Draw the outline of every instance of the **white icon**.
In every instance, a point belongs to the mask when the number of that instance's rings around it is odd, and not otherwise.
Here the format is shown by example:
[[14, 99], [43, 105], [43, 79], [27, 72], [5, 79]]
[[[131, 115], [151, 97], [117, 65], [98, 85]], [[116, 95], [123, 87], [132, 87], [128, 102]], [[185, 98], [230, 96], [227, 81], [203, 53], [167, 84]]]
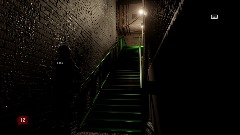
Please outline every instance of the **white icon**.
[[20, 121], [25, 123], [26, 119], [25, 118], [21, 118]]
[[63, 64], [63, 62], [57, 62], [58, 66], [60, 64]]
[[218, 15], [216, 14], [212, 14], [211, 17], [211, 19], [218, 19]]

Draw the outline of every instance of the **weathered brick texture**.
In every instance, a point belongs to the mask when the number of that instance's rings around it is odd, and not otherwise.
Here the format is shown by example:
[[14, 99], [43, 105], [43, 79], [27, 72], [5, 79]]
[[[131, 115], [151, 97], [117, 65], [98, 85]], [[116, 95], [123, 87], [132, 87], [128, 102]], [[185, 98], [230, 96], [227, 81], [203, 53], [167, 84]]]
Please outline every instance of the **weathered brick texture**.
[[146, 8], [148, 9], [148, 13], [146, 19], [145, 18], [146, 24], [145, 33], [147, 33], [146, 36], [146, 41], [148, 45], [147, 47], [149, 60], [151, 61], [156, 53], [160, 45], [164, 38], [164, 36], [169, 30], [172, 24], [170, 24], [177, 9], [181, 0], [164, 0], [160, 1], [155, 0], [151, 1], [148, 1], [146, 4]]
[[[32, 134], [35, 132], [47, 130], [49, 122], [49, 115], [50, 91], [52, 87], [53, 69], [53, 62], [56, 58], [56, 49], [62, 44], [66, 44], [71, 48], [73, 57], [79, 67], [82, 78], [85, 78], [88, 74], [100, 61], [108, 50], [116, 41], [116, 0], [100, 0], [96, 1], [92, 0], [0, 0], [0, 73], [1, 77], [0, 92], [0, 135], [21, 133]], [[25, 114], [29, 115], [30, 123], [28, 127], [21, 128], [16, 126], [16, 117], [21, 114]], [[29, 133], [25, 132], [27, 128]]]

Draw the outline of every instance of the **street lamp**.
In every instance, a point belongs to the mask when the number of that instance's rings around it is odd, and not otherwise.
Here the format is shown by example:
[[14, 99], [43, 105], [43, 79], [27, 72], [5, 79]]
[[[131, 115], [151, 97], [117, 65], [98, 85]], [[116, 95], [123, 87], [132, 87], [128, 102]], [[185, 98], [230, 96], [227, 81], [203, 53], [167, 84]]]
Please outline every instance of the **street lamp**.
[[143, 17], [143, 22], [141, 23], [142, 33], [142, 44], [143, 46], [144, 38], [144, 26], [145, 20], [144, 22], [145, 17], [147, 14], [147, 12], [143, 9], [145, 8], [141, 8], [140, 10], [139, 8], [139, 12], [138, 10], [139, 14]]
[[140, 15], [143, 15], [144, 14], [144, 10], [142, 9], [140, 9], [139, 12]]
[[142, 70], [143, 67], [142, 66], [143, 61], [141, 51], [142, 50], [141, 47], [144, 46], [144, 26], [145, 20], [144, 22], [145, 18], [146, 14], [147, 16], [146, 10], [145, 12], [144, 8], [142, 8], [139, 10], [139, 14], [143, 17], [143, 22], [141, 24], [142, 34], [141, 43], [143, 44], [139, 44], [139, 51], [140, 65], [140, 87], [142, 88], [143, 75]]
[[147, 12], [142, 8], [140, 9], [138, 10], [140, 11], [138, 11], [140, 15], [142, 15], [146, 16], [147, 14]]
[[[145, 7], [144, 0], [142, 0], [142, 7], [139, 11], [139, 13], [143, 18], [142, 17], [143, 21], [141, 24], [142, 34], [142, 46], [145, 46], [144, 43], [144, 29], [145, 21], [145, 17], [147, 14], [145, 9], [144, 9]], [[143, 71], [145, 67], [144, 65], [143, 67], [143, 61], [144, 61], [142, 57], [141, 51], [142, 49], [141, 50], [141, 46], [139, 43], [139, 50], [140, 64], [140, 88], [142, 88], [143, 78], [144, 74], [143, 76], [144, 72]], [[146, 54], [143, 54], [143, 57], [145, 57], [144, 55]], [[144, 48], [144, 53], [145, 51], [145, 47]]]

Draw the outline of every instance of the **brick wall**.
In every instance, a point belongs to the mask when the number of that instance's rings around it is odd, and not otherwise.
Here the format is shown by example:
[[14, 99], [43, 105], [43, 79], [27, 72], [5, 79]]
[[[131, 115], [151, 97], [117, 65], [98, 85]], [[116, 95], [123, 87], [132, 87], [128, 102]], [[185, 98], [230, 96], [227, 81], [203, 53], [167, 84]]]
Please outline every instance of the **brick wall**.
[[[225, 121], [229, 116], [223, 110], [229, 110], [226, 101], [228, 92], [224, 91], [222, 94], [218, 89], [223, 89], [229, 83], [226, 83], [229, 78], [226, 74], [230, 73], [224, 65], [230, 66], [225, 60], [230, 60], [226, 58], [227, 47], [225, 43], [228, 39], [225, 33], [226, 27], [224, 24], [224, 5], [219, 1], [204, 2], [202, 1], [184, 1], [177, 17], [172, 26], [168, 21], [171, 20], [172, 12], [163, 12], [164, 11], [171, 11], [176, 3], [171, 5], [174, 1], [168, 1], [167, 9], [161, 8], [152, 8], [153, 15], [159, 17], [155, 17], [150, 16], [151, 19], [145, 20], [149, 23], [159, 25], [148, 25], [155, 29], [145, 29], [149, 32], [153, 32], [153, 34], [145, 32], [147, 37], [146, 42], [150, 46], [161, 47], [154, 60], [149, 70], [149, 81], [155, 82], [158, 91], [155, 92], [156, 97], [153, 102], [157, 107], [153, 109], [160, 119], [156, 119], [156, 123], [153, 122], [154, 126], [159, 127], [160, 135], [179, 134], [183, 133], [186, 134], [206, 133], [223, 134], [225, 127], [224, 123], [230, 123]], [[163, 41], [163, 36], [165, 33], [157, 34], [164, 30], [163, 28], [170, 25], [171, 27]], [[222, 19], [214, 20], [210, 20], [210, 14], [215, 13], [222, 17]], [[153, 55], [157, 50], [151, 50]], [[158, 14], [157, 14], [157, 10], [159, 11], [164, 10]], [[220, 115], [222, 119], [218, 119]]]
[[[4, 133], [11, 134], [21, 133], [32, 134], [41, 131], [48, 130], [50, 101], [50, 91], [52, 87], [53, 69], [52, 67], [53, 61], [56, 57], [56, 49], [62, 44], [66, 44], [71, 48], [74, 60], [79, 68], [83, 79], [99, 63], [101, 59], [108, 50], [116, 41], [117, 34], [116, 29], [116, 0], [100, 0], [96, 1], [84, 0], [0, 0], [0, 71], [1, 76], [0, 93], [0, 126], [0, 134], [3, 135]], [[16, 127], [16, 120], [17, 116], [23, 114], [29, 115], [30, 124], [26, 127]]]
[[164, 38], [164, 35], [168, 32], [172, 25], [171, 22], [175, 22], [172, 20], [181, 0], [164, 0], [160, 1], [154, 0], [152, 1], [150, 1], [146, 2], [146, 7], [148, 12], [146, 17], [145, 20], [145, 26], [146, 24], [145, 30], [146, 36], [145, 34], [146, 41], [145, 39], [148, 49], [147, 47], [148, 51], [149, 59], [151, 62], [158, 49], [160, 45]]
[[[155, 57], [156, 53], [161, 54], [165, 52], [158, 53], [158, 48], [163, 44], [161, 44], [167, 34], [174, 23], [174, 14], [178, 15], [179, 12], [176, 13], [177, 9], [178, 9], [179, 5], [182, 6], [181, 0], [161, 0], [163, 1], [154, 0], [150, 1], [146, 1], [147, 15], [145, 19], [145, 62], [145, 69], [144, 73], [149, 74], [144, 78], [148, 77], [149, 84], [156, 89], [157, 89], [152, 97], [152, 103], [148, 106], [153, 106], [149, 111], [149, 117], [154, 127], [156, 133], [164, 135], [169, 133], [172, 130], [167, 130], [169, 125], [167, 122], [171, 117], [170, 112], [164, 110], [171, 110], [166, 108], [170, 107], [169, 103], [171, 98], [166, 98], [167, 95], [163, 86], [173, 86], [177, 85], [173, 83], [165, 84], [168, 76], [171, 80], [176, 79], [168, 74], [172, 73], [167, 72], [167, 76], [164, 79], [158, 72], [166, 72], [162, 67], [169, 64], [173, 61], [169, 61], [169, 63], [159, 63], [163, 61], [153, 57]], [[161, 81], [155, 80], [158, 76], [163, 78]], [[166, 91], [172, 91], [172, 89], [166, 89]], [[159, 66], [155, 69], [155, 64]], [[164, 56], [164, 60], [170, 60], [166, 59]], [[154, 60], [154, 67], [152, 64]], [[151, 63], [151, 69], [149, 66]], [[180, 65], [174, 66], [176, 67]], [[170, 69], [171, 67], [167, 67]], [[155, 83], [152, 81], [156, 81]]]

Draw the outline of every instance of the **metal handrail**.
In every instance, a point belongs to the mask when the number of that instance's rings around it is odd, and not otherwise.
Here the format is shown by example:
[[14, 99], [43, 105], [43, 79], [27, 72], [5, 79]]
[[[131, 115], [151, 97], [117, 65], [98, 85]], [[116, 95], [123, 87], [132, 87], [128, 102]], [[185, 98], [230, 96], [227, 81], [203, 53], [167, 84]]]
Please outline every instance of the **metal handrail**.
[[141, 50], [141, 46], [139, 46], [139, 61], [140, 67], [139, 65], [140, 69], [139, 68], [140, 71], [140, 88], [142, 88], [142, 59]]
[[163, 43], [168, 34], [169, 31], [177, 17], [177, 16], [182, 9], [182, 7], [184, 0], [181, 0], [179, 3], [178, 7], [173, 15], [170, 23], [168, 24], [166, 32], [165, 31], [164, 36], [160, 43], [160, 44], [157, 49], [157, 50], [154, 55], [151, 62], [149, 64], [147, 68], [150, 69], [152, 65], [152, 64], [154, 61]]
[[[90, 100], [90, 104], [88, 104], [89, 106], [85, 112], [83, 113], [84, 117], [81, 119], [80, 124], [80, 130], [83, 125], [90, 111], [101, 90], [101, 89], [109, 75], [111, 69], [107, 66], [110, 66], [110, 63], [115, 62], [115, 61], [119, 54], [125, 44], [126, 43], [123, 43], [124, 38], [123, 37], [111, 47], [107, 53], [100, 62], [88, 76], [83, 82], [80, 87], [80, 92], [84, 94], [85, 94], [84, 92], [95, 92], [92, 98], [92, 100]], [[95, 86], [97, 83], [95, 79], [99, 79], [99, 86], [98, 88], [97, 86], [95, 91], [91, 91], [92, 86], [90, 89], [91, 90], [82, 90], [86, 84], [95, 83]], [[104, 66], [106, 68], [101, 68]], [[110, 62], [108, 61], [110, 58]], [[90, 93], [91, 96], [92, 93]], [[86, 95], [84, 96], [89, 96], [87, 95]], [[86, 104], [85, 104], [86, 106], [88, 105]], [[99, 74], [94, 74], [97, 73]], [[107, 72], [106, 70], [107, 68]], [[106, 64], [108, 65], [105, 65]]]
[[[118, 45], [118, 42], [117, 42], [111, 47], [110, 48], [108, 52], [96, 67], [88, 76], [83, 82], [80, 87], [81, 89], [84, 85], [91, 77], [97, 70], [99, 67], [104, 61], [105, 59], [106, 61], [106, 59], [114, 48]], [[122, 44], [121, 42], [120, 44]]]

